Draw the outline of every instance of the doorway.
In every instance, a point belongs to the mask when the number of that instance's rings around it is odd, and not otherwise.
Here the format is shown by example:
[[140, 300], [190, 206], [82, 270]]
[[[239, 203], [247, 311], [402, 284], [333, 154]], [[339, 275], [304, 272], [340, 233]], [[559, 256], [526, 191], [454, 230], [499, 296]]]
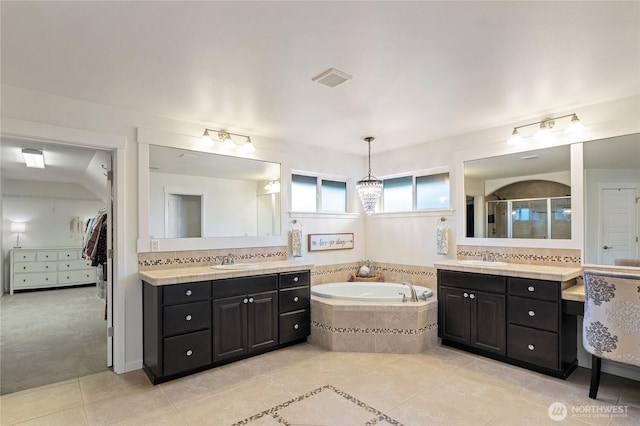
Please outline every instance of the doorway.
[[601, 229], [599, 235], [599, 264], [614, 265], [622, 261], [637, 258], [638, 234], [638, 188], [634, 183], [627, 185], [617, 185], [613, 187], [600, 187], [600, 205]]
[[[0, 348], [2, 375], [1, 393], [5, 394], [107, 370], [112, 364], [112, 344], [107, 332], [112, 323], [111, 298], [105, 297], [112, 292], [112, 265], [110, 259], [86, 260], [81, 254], [78, 260], [64, 262], [51, 260], [45, 267], [54, 269], [59, 279], [54, 285], [15, 291], [13, 295], [5, 293], [0, 299], [2, 344]], [[37, 253], [52, 252], [83, 253], [88, 222], [101, 214], [105, 217], [105, 252], [112, 247], [112, 210], [113, 206], [111, 170], [112, 151], [2, 136], [2, 211], [4, 235], [2, 240], [3, 270], [3, 291], [7, 289], [12, 273], [11, 252], [33, 252], [37, 263]], [[28, 171], [17, 156], [24, 147], [42, 151], [45, 159], [45, 170]], [[63, 282], [75, 273], [64, 269], [84, 260], [95, 275], [81, 283]], [[24, 223], [20, 239], [20, 248], [16, 248], [16, 234], [11, 232], [10, 223]], [[47, 171], [47, 160], [51, 170]]]

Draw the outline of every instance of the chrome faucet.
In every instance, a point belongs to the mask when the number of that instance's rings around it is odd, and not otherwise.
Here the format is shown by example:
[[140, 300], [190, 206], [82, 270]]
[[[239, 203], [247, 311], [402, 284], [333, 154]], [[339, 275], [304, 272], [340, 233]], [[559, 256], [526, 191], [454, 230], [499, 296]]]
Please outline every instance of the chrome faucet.
[[411, 284], [408, 282], [402, 282], [401, 284], [409, 287], [411, 295], [411, 302], [419, 302], [416, 291], [412, 284]]
[[229, 255], [223, 256], [222, 261], [222, 265], [233, 265], [235, 262], [235, 256], [231, 253], [227, 254]]
[[495, 262], [495, 254], [488, 251], [484, 251], [483, 253], [482, 251], [481, 259], [482, 261]]

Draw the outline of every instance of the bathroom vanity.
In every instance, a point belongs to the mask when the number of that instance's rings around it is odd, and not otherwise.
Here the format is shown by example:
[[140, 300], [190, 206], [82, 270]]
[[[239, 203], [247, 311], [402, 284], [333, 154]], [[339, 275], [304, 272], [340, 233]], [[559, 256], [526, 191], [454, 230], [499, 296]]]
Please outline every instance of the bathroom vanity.
[[514, 264], [506, 264], [498, 266], [477, 266], [461, 265], [457, 260], [437, 263], [439, 316], [438, 335], [445, 344], [560, 378], [567, 378], [577, 365], [577, 329], [576, 316], [562, 311], [562, 291], [575, 285], [577, 277], [581, 275], [581, 268]]
[[155, 384], [300, 342], [305, 341], [310, 332], [310, 266], [294, 262], [281, 261], [260, 263], [258, 267], [249, 271], [229, 270], [220, 271], [207, 267], [197, 267], [139, 272], [143, 284], [143, 367], [150, 380]]

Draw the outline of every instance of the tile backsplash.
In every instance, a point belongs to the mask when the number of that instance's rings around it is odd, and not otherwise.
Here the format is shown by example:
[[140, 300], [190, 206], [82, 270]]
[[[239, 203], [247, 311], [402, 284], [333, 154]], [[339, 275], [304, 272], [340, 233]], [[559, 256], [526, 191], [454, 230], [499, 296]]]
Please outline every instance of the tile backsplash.
[[481, 257], [484, 252], [494, 253], [496, 261], [502, 261], [512, 263], [539, 265], [572, 266], [581, 266], [581, 251], [577, 249], [528, 248], [516, 247], [472, 246], [458, 245], [456, 251], [457, 259], [477, 259]]
[[223, 257], [229, 254], [233, 254], [238, 262], [262, 262], [269, 261], [286, 260], [288, 255], [286, 246], [268, 247], [201, 250], [166, 252], [147, 252], [138, 254], [138, 271], [146, 271], [160, 269], [194, 266], [206, 266], [221, 263]]

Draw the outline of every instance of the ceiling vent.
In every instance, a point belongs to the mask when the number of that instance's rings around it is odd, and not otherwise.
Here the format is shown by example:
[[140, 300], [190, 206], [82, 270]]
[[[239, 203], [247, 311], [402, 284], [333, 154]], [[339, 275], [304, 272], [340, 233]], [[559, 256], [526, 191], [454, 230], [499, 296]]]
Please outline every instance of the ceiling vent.
[[312, 78], [312, 81], [325, 85], [329, 87], [334, 87], [352, 78], [353, 77], [349, 75], [334, 68], [331, 68]]

